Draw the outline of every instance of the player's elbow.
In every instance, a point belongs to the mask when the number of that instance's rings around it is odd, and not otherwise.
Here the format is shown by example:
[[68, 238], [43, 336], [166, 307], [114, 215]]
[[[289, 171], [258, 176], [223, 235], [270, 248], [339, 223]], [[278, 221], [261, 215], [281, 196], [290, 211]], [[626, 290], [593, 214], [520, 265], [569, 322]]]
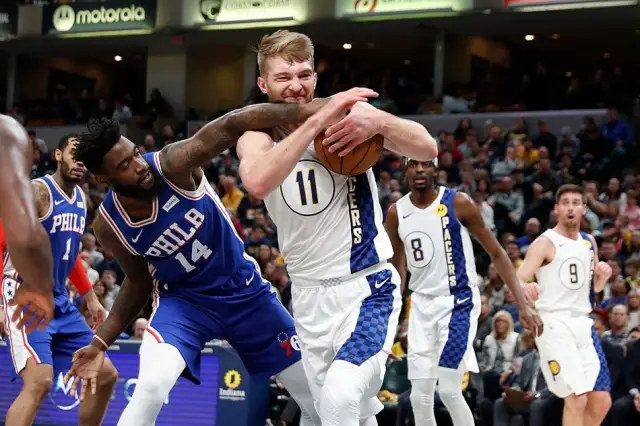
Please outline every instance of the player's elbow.
[[417, 136], [416, 140], [417, 142], [416, 153], [411, 157], [418, 161], [428, 161], [432, 160], [437, 157], [438, 153], [437, 144], [436, 140], [434, 139], [424, 126], [418, 123], [415, 123]]
[[258, 172], [244, 172], [243, 174], [241, 170], [240, 174], [244, 188], [249, 194], [258, 199], [263, 200], [268, 194], [266, 186], [263, 179]]

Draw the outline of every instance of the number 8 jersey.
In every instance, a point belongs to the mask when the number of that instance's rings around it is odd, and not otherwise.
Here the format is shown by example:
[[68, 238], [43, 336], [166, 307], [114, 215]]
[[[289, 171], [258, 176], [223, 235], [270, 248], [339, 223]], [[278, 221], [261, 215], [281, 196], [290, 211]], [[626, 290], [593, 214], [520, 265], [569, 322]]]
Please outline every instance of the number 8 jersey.
[[536, 303], [537, 310], [541, 313], [561, 313], [573, 315], [587, 315], [591, 312], [594, 299], [592, 283], [594, 263], [594, 250], [591, 239], [584, 233], [579, 233], [577, 240], [570, 239], [550, 228], [538, 238], [546, 237], [555, 245], [555, 256], [551, 262], [541, 267], [536, 273], [537, 282], [541, 288], [540, 296]]
[[398, 221], [398, 234], [404, 245], [407, 268], [411, 275], [408, 287], [413, 291], [428, 296], [435, 297], [455, 295], [461, 297], [470, 294], [469, 289], [476, 286], [478, 281], [472, 244], [468, 231], [455, 216], [453, 204], [456, 191], [440, 186], [438, 195], [431, 205], [424, 209], [416, 207], [412, 202], [409, 193], [396, 202]]

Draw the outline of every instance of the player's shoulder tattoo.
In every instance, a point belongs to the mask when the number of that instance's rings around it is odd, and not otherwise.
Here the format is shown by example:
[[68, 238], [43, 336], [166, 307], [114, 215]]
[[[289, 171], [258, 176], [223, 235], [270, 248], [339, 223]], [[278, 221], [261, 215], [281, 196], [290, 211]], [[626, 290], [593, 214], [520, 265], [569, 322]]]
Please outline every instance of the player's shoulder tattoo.
[[38, 216], [41, 217], [45, 216], [49, 209], [51, 203], [50, 192], [47, 187], [45, 183], [39, 180], [33, 180], [32, 183], [35, 195], [35, 199]]

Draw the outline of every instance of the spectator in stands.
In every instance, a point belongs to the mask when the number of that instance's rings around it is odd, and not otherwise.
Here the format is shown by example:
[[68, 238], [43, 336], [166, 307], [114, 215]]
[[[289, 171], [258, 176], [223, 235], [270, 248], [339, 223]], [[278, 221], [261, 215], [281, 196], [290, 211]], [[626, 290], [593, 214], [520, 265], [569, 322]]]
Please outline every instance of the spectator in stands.
[[143, 145], [145, 149], [148, 153], [157, 151], [160, 149], [156, 144], [155, 137], [151, 134], [146, 134], [145, 136]]
[[45, 141], [42, 139], [37, 137], [37, 133], [33, 130], [29, 130], [28, 135], [33, 147], [37, 147], [43, 155], [48, 153], [48, 148]]
[[640, 229], [640, 207], [638, 204], [638, 198], [637, 193], [634, 189], [630, 189], [625, 192], [626, 196], [626, 202], [620, 209], [620, 216], [628, 218], [628, 227], [622, 231], [631, 231]]
[[540, 363], [539, 354], [534, 344], [534, 348], [524, 356], [519, 374], [514, 374], [513, 371], [508, 371], [509, 375], [515, 376], [515, 383], [512, 388], [523, 392], [522, 400], [514, 399], [513, 393], [507, 392], [505, 396], [495, 401], [494, 406], [494, 426], [509, 426], [511, 423], [511, 418], [516, 414], [521, 414], [529, 419], [528, 426], [543, 426], [549, 422], [545, 422], [546, 415], [552, 405], [562, 405], [561, 400], [553, 395], [547, 387], [545, 379], [540, 368]]
[[627, 303], [627, 308], [629, 319], [628, 326], [628, 330], [630, 331], [635, 328], [640, 326], [640, 289], [636, 288], [631, 288], [628, 294]]
[[503, 231], [508, 231], [518, 228], [524, 211], [524, 200], [522, 194], [513, 191], [513, 186], [512, 179], [508, 176], [502, 178], [496, 186], [496, 193], [490, 196], [488, 200], [489, 205], [494, 209], [495, 219], [497, 228]]
[[[574, 136], [573, 132], [570, 126], [563, 126], [561, 130], [561, 134], [562, 138], [559, 143], [557, 149], [556, 158], [566, 154], [572, 159], [578, 156], [580, 149], [580, 140]], [[553, 154], [553, 150], [549, 152]]]
[[493, 323], [492, 332], [485, 339], [479, 361], [480, 371], [484, 373], [484, 394], [490, 401], [494, 401], [499, 398], [502, 392], [499, 382], [500, 375], [507, 371], [512, 369], [513, 362], [519, 351], [519, 336], [514, 330], [514, 323], [511, 315], [505, 311], [498, 311], [493, 318]]
[[552, 169], [551, 164], [551, 160], [548, 158], [541, 158], [538, 164], [538, 170], [529, 177], [528, 181], [539, 183], [543, 188], [543, 192], [549, 192], [553, 193], [561, 183], [558, 174]]
[[505, 139], [502, 134], [501, 128], [495, 125], [491, 125], [489, 132], [489, 137], [483, 142], [483, 147], [488, 153], [491, 158], [502, 158], [504, 155], [506, 146], [505, 145]]
[[92, 233], [84, 233], [82, 241], [82, 250], [88, 252], [90, 256], [90, 264], [92, 268], [96, 268], [104, 259], [104, 255], [97, 249], [96, 238]]
[[125, 105], [122, 100], [115, 100], [115, 109], [112, 116], [112, 119], [117, 121], [121, 123], [125, 123], [131, 120], [133, 116], [132, 112], [129, 106]]
[[149, 323], [147, 319], [145, 318], [139, 318], [135, 320], [133, 328], [133, 334], [131, 337], [132, 340], [142, 340]]
[[617, 108], [610, 108], [607, 113], [607, 121], [601, 127], [602, 134], [606, 139], [609, 145], [610, 150], [618, 148], [622, 148], [623, 155], [630, 147], [633, 139], [633, 135], [631, 127], [629, 123], [623, 120], [619, 119]]
[[535, 148], [545, 147], [554, 158], [557, 151], [557, 137], [551, 133], [548, 124], [542, 120], [538, 120], [538, 133], [533, 140], [533, 144]]
[[485, 339], [492, 331], [493, 322], [492, 321], [492, 317], [490, 313], [489, 300], [488, 296], [485, 294], [481, 294], [481, 310], [479, 315], [478, 324], [476, 335], [474, 342], [474, 348], [476, 352], [480, 352], [484, 344]]
[[223, 176], [220, 180], [222, 186], [225, 194], [222, 198], [222, 202], [225, 207], [230, 208], [236, 211], [246, 194], [236, 186], [236, 178], [232, 176]]
[[619, 304], [612, 307], [609, 316], [609, 321], [610, 329], [604, 332], [601, 337], [602, 341], [606, 341], [618, 345], [624, 345], [628, 335], [627, 328], [629, 319], [626, 305]]
[[120, 287], [117, 283], [118, 278], [116, 272], [112, 270], [105, 270], [102, 275], [101, 280], [105, 288], [105, 294], [104, 305], [107, 310], [110, 311], [120, 291]]
[[491, 173], [494, 178], [501, 178], [510, 175], [513, 170], [519, 165], [516, 156], [516, 151], [514, 147], [510, 146], [505, 149], [505, 157], [500, 161], [494, 162]]
[[626, 347], [626, 355], [623, 368], [624, 370], [625, 389], [627, 394], [614, 401], [611, 412], [612, 422], [614, 426], [640, 424], [640, 338], [628, 343]]
[[525, 169], [529, 169], [535, 165], [539, 160], [539, 151], [534, 146], [533, 139], [528, 136], [523, 139], [523, 144], [519, 148], [516, 153], [516, 158], [522, 165]]
[[525, 255], [528, 248], [531, 243], [540, 235], [541, 231], [541, 225], [540, 220], [536, 217], [532, 217], [527, 220], [525, 227], [525, 235], [521, 237], [516, 240], [522, 255]]
[[493, 208], [488, 204], [484, 198], [483, 194], [479, 192], [472, 192], [472, 198], [474, 202], [480, 209], [481, 214], [485, 224], [491, 231], [495, 233], [496, 229], [494, 219], [494, 215]]

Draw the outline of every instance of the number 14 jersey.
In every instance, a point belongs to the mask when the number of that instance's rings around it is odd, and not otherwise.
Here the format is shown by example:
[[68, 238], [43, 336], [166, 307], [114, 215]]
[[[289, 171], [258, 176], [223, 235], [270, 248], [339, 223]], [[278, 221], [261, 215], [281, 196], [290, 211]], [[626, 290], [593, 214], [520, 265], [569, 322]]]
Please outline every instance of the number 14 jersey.
[[238, 235], [219, 198], [204, 176], [195, 191], [187, 191], [179, 188], [163, 176], [158, 152], [144, 155], [159, 182], [156, 196], [152, 202], [152, 212], [149, 218], [134, 222], [127, 214], [115, 193], [109, 190], [100, 208], [100, 212], [115, 232], [123, 246], [134, 255], [143, 256], [149, 265], [150, 272], [156, 283], [161, 285], [176, 284], [173, 288], [177, 291], [185, 291], [189, 294], [205, 294], [228, 283], [237, 272], [250, 264], [257, 266], [244, 252], [244, 244]]
[[404, 245], [407, 268], [411, 275], [408, 287], [413, 291], [427, 296], [436, 297], [453, 295], [464, 298], [472, 287], [476, 287], [478, 281], [472, 244], [468, 231], [455, 216], [454, 207], [455, 190], [440, 187], [438, 195], [431, 205], [424, 209], [416, 207], [412, 202], [409, 193], [396, 202], [398, 221], [398, 234]]

